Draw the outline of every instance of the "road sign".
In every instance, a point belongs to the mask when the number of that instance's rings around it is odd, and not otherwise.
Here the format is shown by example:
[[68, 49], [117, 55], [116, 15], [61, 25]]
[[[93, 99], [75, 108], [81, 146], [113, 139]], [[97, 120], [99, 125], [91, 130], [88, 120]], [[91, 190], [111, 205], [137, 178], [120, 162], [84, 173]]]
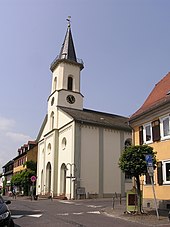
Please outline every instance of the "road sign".
[[31, 176], [31, 181], [34, 182], [36, 181], [36, 176]]
[[146, 154], [145, 159], [147, 163], [148, 168], [149, 167], [153, 167], [153, 163], [152, 156], [151, 155], [147, 155]]

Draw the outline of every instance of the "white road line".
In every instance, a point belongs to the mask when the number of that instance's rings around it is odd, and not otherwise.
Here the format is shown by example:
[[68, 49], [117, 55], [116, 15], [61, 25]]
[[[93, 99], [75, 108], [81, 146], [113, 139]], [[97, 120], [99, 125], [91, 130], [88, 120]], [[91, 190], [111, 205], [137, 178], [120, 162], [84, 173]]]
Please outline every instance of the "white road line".
[[56, 215], [60, 216], [68, 216], [70, 214], [66, 213], [61, 213]]
[[34, 214], [30, 215], [27, 215], [25, 216], [32, 217], [38, 218], [42, 216], [42, 214]]
[[63, 200], [59, 200], [60, 203], [71, 204], [76, 204], [74, 202]]
[[101, 205], [95, 206], [97, 205], [87, 205], [87, 207], [94, 208], [98, 208], [103, 207]]
[[14, 219], [17, 219], [23, 217], [25, 215], [12, 215], [10, 216]]
[[73, 213], [73, 215], [81, 215], [85, 212], [80, 212], [78, 213]]
[[90, 211], [86, 213], [93, 214], [100, 214], [100, 211]]

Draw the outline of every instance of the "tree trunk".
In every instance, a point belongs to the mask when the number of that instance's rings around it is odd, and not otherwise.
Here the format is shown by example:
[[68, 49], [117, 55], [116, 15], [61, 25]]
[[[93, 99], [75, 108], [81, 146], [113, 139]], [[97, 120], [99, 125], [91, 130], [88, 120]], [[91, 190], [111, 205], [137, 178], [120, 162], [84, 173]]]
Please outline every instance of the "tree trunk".
[[141, 200], [141, 196], [140, 183], [140, 179], [139, 175], [137, 176], [136, 177], [136, 181], [137, 191], [138, 205], [138, 213], [141, 213], [141, 205], [142, 207]]

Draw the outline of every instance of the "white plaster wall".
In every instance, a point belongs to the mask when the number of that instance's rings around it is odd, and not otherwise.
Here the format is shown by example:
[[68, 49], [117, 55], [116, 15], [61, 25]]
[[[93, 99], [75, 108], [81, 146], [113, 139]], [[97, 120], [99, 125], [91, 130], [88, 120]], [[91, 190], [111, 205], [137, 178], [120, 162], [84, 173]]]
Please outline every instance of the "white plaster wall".
[[121, 172], [118, 166], [118, 162], [120, 155], [120, 132], [116, 130], [106, 130], [108, 129], [104, 130], [104, 174], [104, 193], [113, 193], [115, 192], [120, 193], [121, 191]]
[[59, 109], [58, 114], [58, 120], [57, 118], [58, 122], [58, 127], [59, 129], [65, 125], [66, 125], [74, 119], [70, 116], [66, 114], [66, 113]]
[[81, 135], [81, 166], [80, 177], [81, 181], [80, 182], [82, 187], [85, 187], [86, 192], [93, 193], [97, 193], [99, 190], [99, 132], [98, 128], [89, 126], [82, 126]]
[[[78, 66], [71, 64], [66, 63], [62, 62], [64, 63], [60, 63], [54, 71], [53, 74], [53, 80], [54, 82], [54, 78], [57, 77], [57, 90], [63, 89], [67, 89], [67, 79], [69, 75], [73, 75], [72, 76], [74, 80], [74, 85], [73, 90], [77, 92], [80, 92], [80, 70], [79, 66]], [[53, 92], [53, 89], [52, 90]]]
[[[65, 164], [68, 169], [66, 173], [66, 176], [70, 176], [70, 165], [67, 163], [73, 164], [74, 162], [74, 123], [71, 123], [71, 124], [65, 127], [59, 131], [59, 146], [58, 163], [58, 194], [60, 194], [60, 190], [61, 186], [60, 183], [61, 183], [60, 179], [61, 173], [61, 167], [63, 163]], [[66, 196], [69, 197], [70, 191], [70, 179], [67, 178], [66, 181]], [[62, 142], [65, 137], [66, 139], [66, 146], [63, 146]], [[73, 185], [72, 183], [72, 187], [73, 189]]]

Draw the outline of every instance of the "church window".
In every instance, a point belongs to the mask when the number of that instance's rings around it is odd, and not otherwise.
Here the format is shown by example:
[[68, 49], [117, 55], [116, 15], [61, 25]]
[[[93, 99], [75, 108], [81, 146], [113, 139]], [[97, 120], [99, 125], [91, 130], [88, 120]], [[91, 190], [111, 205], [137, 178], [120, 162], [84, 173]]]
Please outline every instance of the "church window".
[[51, 126], [50, 124], [52, 130], [54, 127], [54, 112], [52, 112], [50, 118], [50, 122]]
[[54, 78], [53, 87], [53, 91], [55, 91], [57, 86], [57, 77]]
[[67, 89], [72, 91], [73, 89], [73, 78], [69, 76], [68, 79]]
[[48, 154], [48, 156], [51, 152], [51, 144], [49, 143], [47, 148]]
[[51, 107], [54, 103], [54, 96], [51, 101]]
[[67, 141], [65, 137], [62, 139], [62, 149], [64, 150], [66, 147]]

